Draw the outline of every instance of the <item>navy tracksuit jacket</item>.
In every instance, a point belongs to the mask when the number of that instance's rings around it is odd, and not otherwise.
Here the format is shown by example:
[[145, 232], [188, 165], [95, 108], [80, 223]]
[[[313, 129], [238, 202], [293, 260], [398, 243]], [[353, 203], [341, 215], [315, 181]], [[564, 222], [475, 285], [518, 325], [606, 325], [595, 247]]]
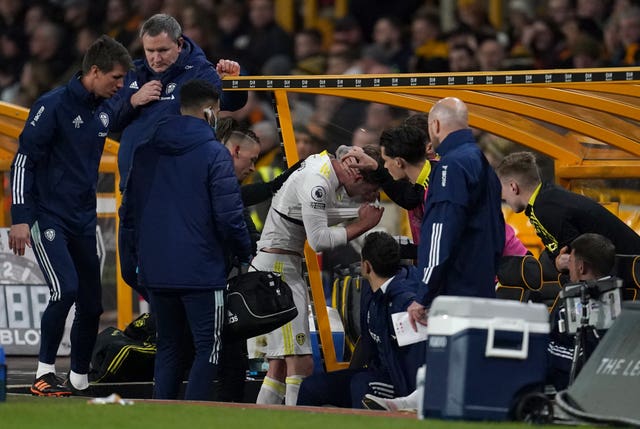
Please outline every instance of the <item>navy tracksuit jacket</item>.
[[501, 183], [476, 143], [470, 129], [462, 129], [449, 134], [438, 147], [437, 151], [441, 158], [431, 172], [425, 204], [425, 214], [423, 218], [417, 264], [424, 284], [417, 296], [419, 303], [429, 306], [437, 295], [450, 295], [488, 297], [495, 297], [495, 277], [499, 261], [504, 248], [505, 236], [504, 218], [501, 209]]
[[202, 49], [190, 39], [183, 35], [184, 42], [177, 61], [165, 71], [159, 74], [154, 72], [149, 66], [145, 58], [134, 61], [135, 69], [126, 75], [124, 86], [120, 91], [122, 97], [128, 99], [141, 87], [146, 83], [152, 80], [160, 80], [162, 84], [162, 92], [159, 100], [147, 104], [136, 109], [136, 115], [132, 121], [124, 130], [120, 139], [120, 149], [118, 155], [118, 166], [121, 177], [120, 182], [120, 191], [124, 190], [128, 173], [132, 163], [135, 150], [141, 145], [147, 143], [157, 128], [158, 122], [170, 115], [180, 115], [180, 102], [179, 95], [182, 84], [193, 79], [203, 79], [212, 83], [221, 95], [220, 100], [221, 109], [231, 111], [239, 109], [247, 102], [247, 92], [222, 92], [222, 82], [214, 67], [207, 59]]
[[78, 73], [68, 83], [45, 94], [34, 103], [19, 139], [19, 147], [11, 167], [12, 207], [11, 205], [12, 224], [28, 223], [31, 228], [31, 238], [34, 252], [50, 288], [51, 300], [42, 317], [41, 330], [40, 362], [54, 363], [68, 311], [75, 301], [76, 314], [71, 335], [71, 369], [79, 373], [87, 373], [102, 310], [99, 262], [96, 249], [96, 190], [99, 164], [108, 130], [119, 130], [133, 112], [129, 102], [117, 94], [108, 101], [98, 99], [83, 87]]

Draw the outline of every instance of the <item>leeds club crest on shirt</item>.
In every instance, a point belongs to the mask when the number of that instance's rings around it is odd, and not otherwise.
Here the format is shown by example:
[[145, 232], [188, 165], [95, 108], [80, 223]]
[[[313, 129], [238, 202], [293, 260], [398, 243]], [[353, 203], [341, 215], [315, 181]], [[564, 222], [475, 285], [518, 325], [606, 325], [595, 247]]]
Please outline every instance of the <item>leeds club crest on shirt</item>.
[[108, 128], [109, 122], [109, 117], [107, 113], [103, 112], [102, 111], [99, 115], [99, 117], [100, 121], [105, 128]]
[[166, 94], [168, 95], [172, 93], [175, 89], [176, 87], [176, 83], [172, 83], [174, 82], [170, 83], [169, 83], [166, 88]]
[[45, 238], [49, 241], [53, 241], [55, 238], [55, 234], [56, 236], [55, 230], [50, 228], [50, 229], [45, 230], [43, 234]]

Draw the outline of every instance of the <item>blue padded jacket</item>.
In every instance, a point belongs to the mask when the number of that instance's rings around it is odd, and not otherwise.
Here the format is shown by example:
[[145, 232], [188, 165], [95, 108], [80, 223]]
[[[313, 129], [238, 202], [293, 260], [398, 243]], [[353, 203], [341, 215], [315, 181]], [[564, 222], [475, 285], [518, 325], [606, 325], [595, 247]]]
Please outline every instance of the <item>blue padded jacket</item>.
[[134, 240], [138, 258], [138, 283], [147, 288], [193, 289], [197, 288], [222, 289], [227, 285], [226, 250], [248, 263], [252, 250], [251, 240], [244, 219], [239, 186], [228, 149], [216, 140], [212, 129], [205, 120], [189, 116], [171, 115], [160, 122], [150, 142], [137, 149], [121, 208], [122, 227], [134, 231], [127, 236]]

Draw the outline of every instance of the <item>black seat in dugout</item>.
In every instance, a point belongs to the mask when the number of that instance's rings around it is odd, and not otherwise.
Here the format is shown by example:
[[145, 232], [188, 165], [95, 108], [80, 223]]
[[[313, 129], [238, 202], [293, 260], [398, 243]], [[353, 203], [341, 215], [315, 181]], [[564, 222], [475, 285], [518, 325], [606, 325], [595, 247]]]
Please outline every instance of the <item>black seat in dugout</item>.
[[636, 301], [640, 295], [640, 255], [620, 255], [622, 254], [616, 256], [616, 260], [613, 272], [613, 274], [623, 280], [622, 296], [625, 301]]
[[496, 289], [496, 294], [498, 298], [516, 300], [523, 302], [529, 301], [532, 292], [536, 292], [541, 290], [543, 282], [543, 276], [542, 267], [537, 259], [529, 254], [524, 256], [506, 256], [502, 257], [497, 275], [499, 283]]

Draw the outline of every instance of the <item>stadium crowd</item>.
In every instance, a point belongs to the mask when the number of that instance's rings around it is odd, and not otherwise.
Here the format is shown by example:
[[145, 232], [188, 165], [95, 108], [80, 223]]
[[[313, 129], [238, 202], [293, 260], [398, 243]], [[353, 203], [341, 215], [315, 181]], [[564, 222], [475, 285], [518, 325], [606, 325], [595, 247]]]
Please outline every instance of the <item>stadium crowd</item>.
[[[39, 95], [66, 81], [76, 70], [87, 47], [102, 33], [108, 34], [128, 48], [134, 59], [141, 56], [141, 46], [137, 34], [143, 21], [158, 12], [173, 15], [183, 26], [184, 34], [195, 41], [213, 63], [224, 57], [238, 61], [247, 74], [342, 74], [355, 73], [477, 71], [638, 65], [640, 34], [640, 2], [632, 0], [508, 0], [502, 27], [496, 29], [490, 22], [485, 0], [457, 0], [455, 11], [456, 23], [453, 29], [442, 29], [438, 2], [433, 0], [394, 2], [367, 2], [355, 0], [349, 2], [349, 15], [333, 19], [333, 32], [329, 33], [313, 28], [300, 28], [290, 34], [276, 23], [272, 0], [141, 0], [130, 2], [123, 0], [1, 0], [0, 8], [0, 100], [29, 107]], [[319, 2], [331, 12], [332, 1]]]

